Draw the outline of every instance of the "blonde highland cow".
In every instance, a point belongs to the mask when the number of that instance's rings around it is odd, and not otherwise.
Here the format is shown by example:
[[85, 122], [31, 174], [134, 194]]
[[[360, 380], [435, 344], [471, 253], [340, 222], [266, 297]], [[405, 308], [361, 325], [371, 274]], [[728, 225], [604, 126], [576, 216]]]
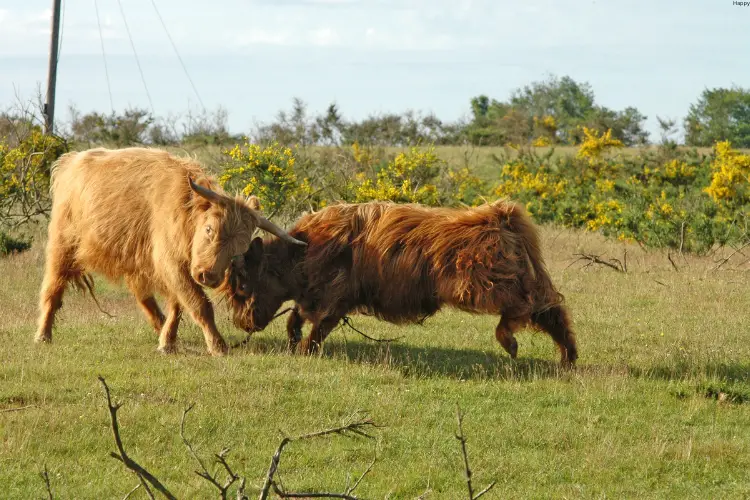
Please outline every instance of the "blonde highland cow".
[[[164, 151], [145, 148], [99, 149], [64, 154], [52, 168], [52, 210], [49, 224], [45, 274], [40, 294], [40, 314], [35, 341], [50, 342], [55, 313], [61, 307], [64, 290], [69, 283], [92, 290], [91, 271], [113, 280], [123, 278], [151, 324], [159, 334], [159, 351], [174, 352], [181, 312], [186, 310], [203, 331], [209, 354], [220, 355], [226, 353], [227, 347], [215, 324], [213, 308], [201, 285], [214, 289], [221, 284], [233, 257], [240, 255], [248, 248], [256, 228], [265, 230], [291, 243], [305, 245], [260, 215], [256, 198], [230, 197], [190, 159], [176, 157]], [[166, 299], [166, 318], [154, 297], [156, 291]]]

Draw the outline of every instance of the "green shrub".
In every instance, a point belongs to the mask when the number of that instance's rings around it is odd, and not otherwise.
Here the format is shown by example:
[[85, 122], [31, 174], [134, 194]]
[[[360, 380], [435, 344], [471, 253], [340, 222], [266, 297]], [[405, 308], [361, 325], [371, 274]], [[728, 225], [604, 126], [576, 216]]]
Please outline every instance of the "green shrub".
[[0, 231], [0, 256], [6, 256], [15, 253], [19, 253], [28, 250], [31, 246], [31, 241], [19, 239], [13, 237], [4, 232]]

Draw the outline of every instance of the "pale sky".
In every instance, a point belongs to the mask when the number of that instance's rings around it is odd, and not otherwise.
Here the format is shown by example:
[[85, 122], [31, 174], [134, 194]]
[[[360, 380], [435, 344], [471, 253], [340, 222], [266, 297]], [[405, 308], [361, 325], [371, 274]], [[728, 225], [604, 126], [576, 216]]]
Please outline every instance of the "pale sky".
[[[294, 96], [307, 102], [311, 111], [321, 111], [335, 100], [346, 118], [360, 119], [371, 113], [414, 111], [432, 112], [445, 121], [468, 115], [470, 98], [482, 93], [504, 101], [513, 89], [553, 74], [591, 83], [598, 103], [619, 110], [631, 104], [648, 116], [648, 128], [656, 140], [656, 116], [681, 119], [705, 87], [750, 86], [750, 7], [734, 6], [732, 0], [532, 0], [526, 1], [490, 0], [154, 0], [207, 108], [226, 107], [232, 132], [246, 132], [254, 122], [271, 120], [279, 109], [288, 109]], [[45, 89], [49, 43], [51, 0], [0, 0], [0, 109], [12, 105], [16, 94], [31, 98], [39, 84]], [[64, 0], [63, 34], [58, 76], [57, 117], [65, 120], [69, 103], [83, 110], [111, 111], [94, 0]], [[196, 98], [154, 10], [152, 0], [120, 0], [140, 60], [156, 114], [179, 113], [198, 106]], [[114, 107], [149, 106], [117, 0], [96, 0], [99, 9]]]

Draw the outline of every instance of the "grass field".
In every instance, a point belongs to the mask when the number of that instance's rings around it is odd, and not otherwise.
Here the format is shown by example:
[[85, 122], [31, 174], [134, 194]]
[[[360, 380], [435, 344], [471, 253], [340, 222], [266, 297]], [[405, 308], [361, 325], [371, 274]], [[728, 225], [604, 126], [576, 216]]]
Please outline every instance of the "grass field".
[[[331, 335], [321, 356], [306, 358], [284, 354], [283, 318], [223, 359], [207, 357], [201, 333], [188, 319], [182, 319], [179, 355], [165, 356], [156, 353], [157, 339], [124, 287], [97, 281], [100, 303], [114, 318], [101, 314], [90, 300], [72, 291], [66, 295], [51, 345], [33, 345], [37, 295], [43, 269], [42, 240], [30, 251], [0, 261], [0, 498], [40, 498], [45, 492], [39, 473], [46, 464], [56, 498], [121, 498], [137, 484], [137, 478], [107, 454], [115, 449], [99, 375], [106, 378], [116, 399], [126, 403], [118, 413], [126, 451], [163, 481], [180, 498], [214, 498], [217, 491], [193, 472], [198, 467], [178, 436], [183, 409], [195, 402], [185, 428], [199, 455], [211, 465], [213, 453], [230, 446], [229, 462], [246, 480], [249, 497], [256, 497], [281, 434], [295, 435], [337, 425], [360, 409], [381, 426], [374, 441], [337, 437], [290, 444], [281, 459], [280, 475], [288, 489], [344, 491], [348, 473], [356, 479], [377, 452], [377, 463], [356, 492], [364, 498], [415, 498], [428, 490], [427, 498], [465, 498], [462, 457], [454, 435], [456, 403], [465, 411], [464, 430], [477, 490], [495, 479], [498, 485], [484, 498], [748, 498], [750, 492], [750, 300], [748, 274], [739, 254], [715, 271], [715, 258], [675, 258], [677, 273], [663, 253], [649, 253], [588, 234], [544, 229], [545, 253], [555, 281], [566, 296], [575, 324], [581, 357], [575, 372], [560, 372], [554, 343], [541, 333], [519, 333], [519, 360], [511, 362], [493, 338], [497, 318], [444, 311], [420, 326], [399, 328], [355, 315], [354, 324], [373, 337], [405, 336], [391, 345], [373, 343], [342, 327]], [[577, 251], [620, 257], [628, 249], [628, 274], [572, 262]], [[229, 341], [239, 341], [245, 336], [229, 324], [223, 306], [219, 306], [220, 328]], [[146, 498], [142, 489], [130, 498]]]

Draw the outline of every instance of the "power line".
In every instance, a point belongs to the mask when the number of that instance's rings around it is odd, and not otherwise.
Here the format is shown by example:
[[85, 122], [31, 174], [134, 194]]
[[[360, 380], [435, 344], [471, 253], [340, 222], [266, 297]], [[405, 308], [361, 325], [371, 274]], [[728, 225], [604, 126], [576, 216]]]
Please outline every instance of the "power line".
[[152, 113], [155, 114], [153, 105], [149, 91], [146, 82], [133, 41], [122, 7], [121, 0], [117, 0], [118, 4], [121, 14], [132, 49], [133, 50], [139, 72], [145, 89]]
[[184, 63], [172, 38], [156, 5], [155, 0], [151, 0], [154, 9], [168, 38], [179, 61], [192, 88], [196, 95], [201, 106], [205, 111], [205, 107], [198, 91], [192, 80]]
[[104, 62], [105, 74], [112, 113], [114, 114], [114, 110], [113, 99], [109, 77], [108, 72], [106, 56], [100, 19], [97, 0], [94, 0], [99, 33], [102, 53]]

